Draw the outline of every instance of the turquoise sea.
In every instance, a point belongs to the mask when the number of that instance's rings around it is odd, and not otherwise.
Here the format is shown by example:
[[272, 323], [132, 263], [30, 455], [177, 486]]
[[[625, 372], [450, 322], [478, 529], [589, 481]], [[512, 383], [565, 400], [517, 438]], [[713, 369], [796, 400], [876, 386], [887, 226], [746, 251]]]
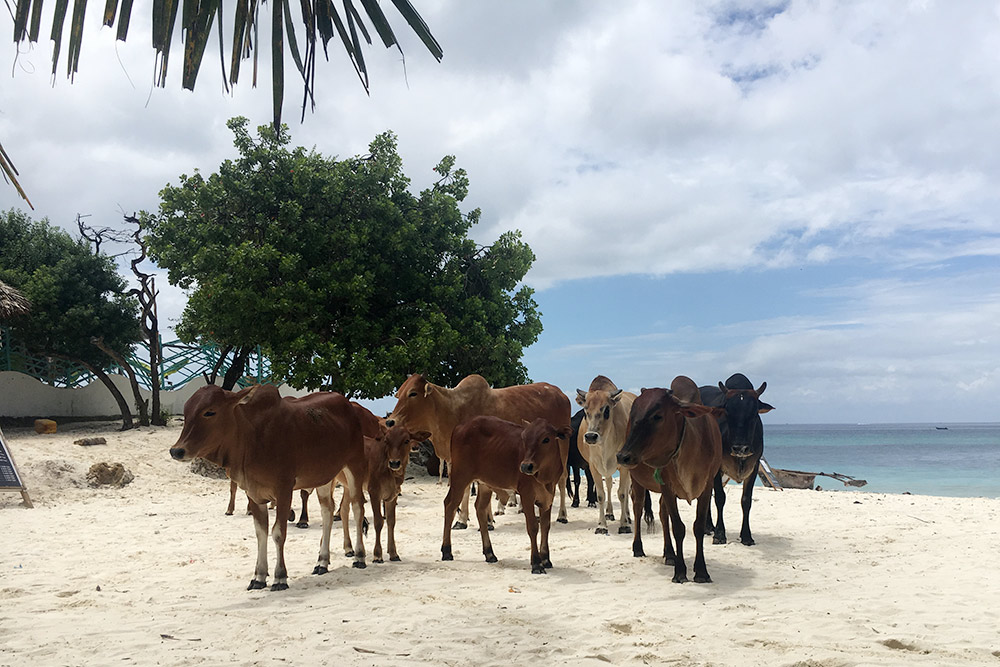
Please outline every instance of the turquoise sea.
[[[861, 491], [963, 497], [1000, 497], [1000, 423], [878, 424], [820, 424], [816, 425], [770, 424], [764, 419], [764, 457], [772, 467], [814, 472], [839, 473], [868, 481]], [[815, 484], [830, 490], [852, 490], [836, 480], [818, 476]]]

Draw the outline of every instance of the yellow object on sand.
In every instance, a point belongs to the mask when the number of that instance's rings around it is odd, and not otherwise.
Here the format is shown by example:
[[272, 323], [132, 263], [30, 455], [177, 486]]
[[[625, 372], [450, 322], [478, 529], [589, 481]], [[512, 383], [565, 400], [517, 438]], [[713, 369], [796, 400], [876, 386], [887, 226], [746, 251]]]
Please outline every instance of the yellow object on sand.
[[57, 424], [55, 421], [47, 419], [36, 419], [34, 422], [34, 429], [37, 433], [42, 434], [57, 433]]

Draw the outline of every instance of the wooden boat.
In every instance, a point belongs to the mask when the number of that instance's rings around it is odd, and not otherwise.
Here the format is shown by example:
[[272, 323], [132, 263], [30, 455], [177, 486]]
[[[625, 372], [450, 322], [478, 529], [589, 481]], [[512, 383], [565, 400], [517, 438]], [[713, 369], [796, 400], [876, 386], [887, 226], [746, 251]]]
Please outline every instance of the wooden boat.
[[758, 475], [764, 485], [779, 489], [787, 488], [800, 489], [815, 489], [815, 476], [826, 476], [841, 482], [846, 486], [861, 487], [867, 484], [866, 480], [862, 480], [838, 473], [809, 472], [776, 468], [770, 466], [762, 456]]

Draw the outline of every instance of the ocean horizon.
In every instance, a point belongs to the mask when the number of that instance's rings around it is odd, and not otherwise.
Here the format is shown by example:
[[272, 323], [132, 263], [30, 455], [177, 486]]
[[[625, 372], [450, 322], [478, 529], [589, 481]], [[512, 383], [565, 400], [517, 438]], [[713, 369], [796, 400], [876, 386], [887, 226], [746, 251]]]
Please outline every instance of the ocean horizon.
[[903, 493], [955, 497], [1000, 497], [1000, 422], [970, 423], [966, 422], [799, 424], [768, 424], [765, 416], [764, 431], [764, 457], [771, 467], [829, 474], [836, 473], [868, 481], [862, 488], [849, 487], [830, 477], [816, 476], [815, 484], [825, 490], [861, 491], [879, 493]]

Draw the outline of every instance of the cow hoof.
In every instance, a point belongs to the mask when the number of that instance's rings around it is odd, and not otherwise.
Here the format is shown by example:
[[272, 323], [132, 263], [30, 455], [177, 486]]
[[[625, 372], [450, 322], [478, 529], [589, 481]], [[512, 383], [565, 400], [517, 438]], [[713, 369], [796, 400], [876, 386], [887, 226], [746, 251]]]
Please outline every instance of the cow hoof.
[[468, 527], [467, 523], [457, 521], [453, 524], [452, 529], [454, 530], [458, 530], [467, 529]]
[[488, 563], [494, 563], [498, 562], [498, 558], [493, 554], [490, 554], [485, 556], [485, 561]]
[[347, 558], [352, 558], [355, 556], [355, 552], [352, 550], [345, 550], [344, 556]]
[[323, 575], [328, 573], [328, 569], [326, 566], [318, 565], [314, 567], [312, 574], [317, 575]]
[[596, 508], [597, 506], [596, 502], [589, 501], [587, 506], [589, 507], [587, 508]]
[[682, 584], [687, 582], [688, 580], [686, 576], [687, 575], [676, 575], [672, 578], [672, 582]]
[[595, 529], [595, 534], [602, 535], [608, 535], [608, 529], [599, 527]]
[[557, 523], [566, 524], [568, 524], [568, 518], [563, 517], [559, 517], [558, 519], [557, 517]]
[[713, 544], [727, 544], [727, 539], [725, 535], [713, 535]]
[[751, 538], [747, 538], [749, 539], [741, 539], [741, 543], [744, 545], [749, 546], [755, 546], [755, 541]]
[[399, 556], [397, 555], [392, 555], [394, 556], [390, 556], [390, 562], [400, 562], [401, 560]]
[[579, 506], [579, 501], [575, 501], [571, 503], [571, 507], [574, 508], [578, 508]]
[[494, 525], [492, 524], [487, 524], [487, 530], [489, 531], [493, 531], [494, 529]]
[[304, 522], [300, 521], [294, 525], [298, 528], [303, 529], [307, 529], [309, 526], [308, 522]]
[[453, 556], [451, 546], [441, 546], [442, 557], [442, 561], [453, 561]]
[[713, 583], [711, 578], [707, 573], [704, 575], [696, 575], [694, 579], [694, 583]]
[[618, 534], [631, 534], [632, 530], [630, 526], [620, 526], [618, 530]]
[[235, 513], [232, 511], [228, 511], [224, 513], [227, 516], [231, 516]]
[[356, 569], [366, 569], [366, 566], [365, 562], [361, 561], [356, 561], [351, 565]]
[[255, 579], [250, 582], [246, 590], [258, 590], [262, 589], [266, 587], [266, 582], [260, 581]]
[[287, 583], [275, 583], [270, 588], [271, 592], [283, 591], [288, 589]]
[[384, 562], [383, 558], [379, 557], [374, 557], [372, 562], [375, 563], [380, 563], [378, 564], [384, 563]]
[[633, 551], [633, 556], [637, 558], [641, 558], [646, 556], [643, 549], [641, 548], [634, 548]]
[[547, 557], [542, 563], [542, 567], [546, 569], [550, 569], [554, 567], [551, 561]]
[[339, 514], [335, 514], [333, 518], [334, 523], [335, 522], [338, 522], [342, 520]]
[[546, 574], [545, 568], [540, 565], [536, 565], [532, 567], [532, 574], [542, 574], [542, 575]]
[[665, 555], [664, 560], [664, 564], [667, 566], [671, 567], [675, 565], [675, 558], [673, 557], [666, 557]]
[[605, 515], [605, 519], [608, 521], [615, 521], [615, 517], [613, 513], [609, 513]]

